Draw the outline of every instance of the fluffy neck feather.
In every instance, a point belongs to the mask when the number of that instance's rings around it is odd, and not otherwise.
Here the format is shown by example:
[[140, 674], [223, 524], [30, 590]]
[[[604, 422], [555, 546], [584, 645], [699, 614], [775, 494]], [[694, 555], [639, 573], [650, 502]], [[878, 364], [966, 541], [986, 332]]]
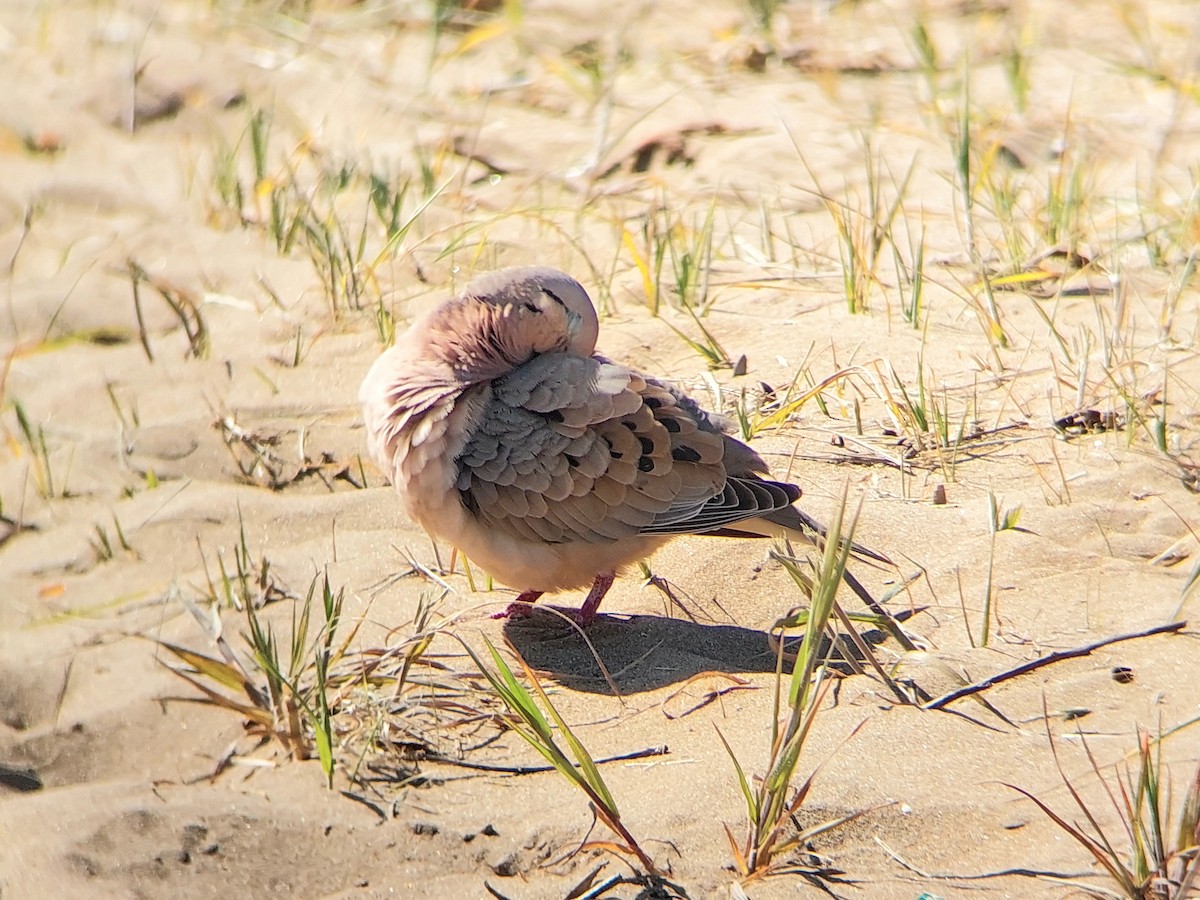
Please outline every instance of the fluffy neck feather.
[[418, 343], [420, 356], [448, 366], [460, 384], [473, 384], [499, 377], [540, 353], [566, 350], [569, 338], [562, 326], [545, 316], [520, 316], [518, 307], [508, 304], [498, 306], [467, 298], [452, 301], [442, 306], [413, 331], [412, 339]]

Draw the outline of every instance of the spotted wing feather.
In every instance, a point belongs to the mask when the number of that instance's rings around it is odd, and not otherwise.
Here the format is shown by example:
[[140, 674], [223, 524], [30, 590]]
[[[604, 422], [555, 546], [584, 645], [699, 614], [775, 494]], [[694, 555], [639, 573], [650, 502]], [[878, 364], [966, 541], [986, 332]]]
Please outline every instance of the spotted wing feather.
[[800, 495], [796, 487], [761, 480], [751, 473], [730, 478], [724, 465], [731, 442], [692, 401], [664, 385], [599, 357], [584, 358], [567, 354], [543, 354], [480, 389], [480, 415], [457, 460], [457, 486], [464, 505], [485, 524], [528, 539], [552, 542], [606, 542], [639, 534], [666, 535], [715, 531], [726, 525], [788, 506]]

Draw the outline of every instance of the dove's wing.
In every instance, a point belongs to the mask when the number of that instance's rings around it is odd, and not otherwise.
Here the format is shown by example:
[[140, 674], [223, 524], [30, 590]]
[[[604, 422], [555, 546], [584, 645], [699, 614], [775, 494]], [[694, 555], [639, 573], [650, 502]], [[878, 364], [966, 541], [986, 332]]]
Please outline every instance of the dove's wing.
[[[718, 527], [694, 527], [702, 524], [704, 515], [697, 516], [688, 531], [742, 537], [783, 535], [813, 543], [815, 536], [826, 536], [825, 526], [794, 505], [802, 492], [794, 485], [766, 480], [762, 476], [769, 475], [769, 467], [759, 454], [747, 445], [727, 434], [733, 426], [725, 418], [704, 410], [693, 399], [666, 385], [655, 382], [658, 387], [670, 392], [677, 406], [693, 419], [701, 430], [724, 437], [723, 461], [727, 474], [727, 494], [731, 487], [759, 492], [765, 489], [772, 493], [773, 506], [762, 505], [759, 512], [728, 516], [719, 522]], [[890, 558], [853, 541], [850, 548], [860, 558], [891, 564]], [[750, 504], [745, 502], [740, 508], [749, 510]], [[657, 533], [668, 534], [673, 532], [662, 530]], [[711, 505], [718, 505], [715, 498]]]
[[638, 535], [664, 535], [716, 531], [724, 526], [789, 506], [800, 495], [796, 487], [761, 480], [751, 473], [730, 478], [724, 464], [727, 440], [687, 398], [633, 371], [600, 358], [551, 353], [541, 355], [478, 390], [483, 394], [479, 413], [457, 461], [457, 487], [465, 507], [483, 524], [532, 541], [604, 543]]

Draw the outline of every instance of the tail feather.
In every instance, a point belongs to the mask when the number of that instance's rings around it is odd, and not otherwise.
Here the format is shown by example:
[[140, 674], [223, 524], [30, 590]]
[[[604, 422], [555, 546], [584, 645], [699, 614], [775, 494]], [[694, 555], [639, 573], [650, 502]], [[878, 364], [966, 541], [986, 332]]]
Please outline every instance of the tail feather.
[[[816, 544], [816, 535], [824, 539], [827, 535], [827, 528], [797, 507], [789, 506], [760, 515], [755, 518], [741, 521], [721, 529], [707, 532], [708, 535], [748, 537], [777, 537], [781, 535], [799, 539], [811, 544]], [[849, 548], [856, 557], [864, 561], [871, 561], [885, 565], [894, 565], [893, 561], [885, 555], [852, 541]]]

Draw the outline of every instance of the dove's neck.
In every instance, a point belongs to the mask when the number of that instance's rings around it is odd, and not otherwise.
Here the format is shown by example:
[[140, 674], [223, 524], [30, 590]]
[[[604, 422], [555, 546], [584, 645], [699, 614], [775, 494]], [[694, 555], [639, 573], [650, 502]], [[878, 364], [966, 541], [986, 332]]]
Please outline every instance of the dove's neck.
[[457, 383], [464, 386], [482, 383], [502, 376], [541, 353], [566, 350], [569, 336], [541, 319], [521, 319], [512, 305], [499, 306], [467, 301], [452, 301], [439, 309], [416, 330], [422, 355], [448, 367]]

